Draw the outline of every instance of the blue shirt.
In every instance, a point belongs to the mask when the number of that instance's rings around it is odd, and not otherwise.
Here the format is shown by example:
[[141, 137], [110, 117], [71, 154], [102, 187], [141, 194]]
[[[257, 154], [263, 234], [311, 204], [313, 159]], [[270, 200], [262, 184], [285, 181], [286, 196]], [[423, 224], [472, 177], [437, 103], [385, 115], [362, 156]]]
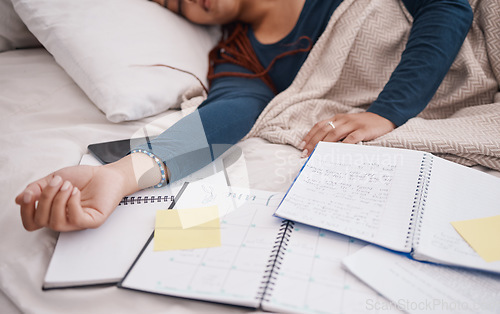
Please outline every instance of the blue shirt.
[[[377, 99], [367, 110], [388, 119], [399, 126], [422, 111], [433, 96], [458, 53], [472, 21], [472, 12], [467, 0], [402, 0], [414, 19], [406, 48], [402, 55], [401, 61]], [[171, 180], [177, 180], [205, 166], [246, 135], [250, 130], [263, 109], [275, 95], [262, 80], [237, 77], [222, 77], [213, 81], [207, 98], [194, 113], [181, 120], [151, 142], [152, 149], [143, 146], [164, 161], [170, 172]], [[282, 52], [291, 50], [304, 43], [298, 40], [302, 36], [307, 36], [315, 43], [324, 30], [332, 14], [342, 0], [306, 0], [298, 20], [293, 30], [279, 42], [268, 45], [259, 43], [250, 28], [248, 35], [257, 56], [265, 68], [274, 57]], [[308, 55], [308, 52], [292, 55], [278, 60], [271, 69], [269, 74], [278, 91], [282, 91], [290, 85]], [[231, 64], [219, 64], [215, 70], [249, 73], [245, 68]]]
[[[256, 38], [252, 29], [248, 29], [248, 36], [256, 54], [262, 65], [266, 68], [276, 56], [282, 53], [299, 48], [304, 48], [308, 46], [308, 41], [300, 38], [306, 36], [315, 44], [324, 31], [334, 11], [340, 4], [343, 0], [306, 0], [303, 8], [295, 26], [289, 34], [277, 42], [272, 44], [262, 44]], [[278, 91], [281, 92], [290, 86], [296, 75], [305, 61], [309, 53], [303, 52], [297, 54], [278, 59], [271, 69], [269, 74]]]

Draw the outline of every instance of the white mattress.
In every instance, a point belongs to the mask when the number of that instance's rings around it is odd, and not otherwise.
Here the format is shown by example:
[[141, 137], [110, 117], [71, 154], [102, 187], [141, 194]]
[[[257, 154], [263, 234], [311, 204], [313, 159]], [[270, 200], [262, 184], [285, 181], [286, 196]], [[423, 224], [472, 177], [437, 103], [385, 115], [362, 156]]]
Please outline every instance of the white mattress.
[[[155, 122], [151, 130], [159, 132], [182, 116], [181, 111], [169, 111], [158, 116], [138, 121], [116, 124], [107, 121], [105, 117], [55, 62], [49, 53], [41, 49], [11, 51], [0, 53], [0, 152], [0, 185], [2, 189], [0, 196], [0, 313], [139, 313], [248, 312], [248, 309], [172, 297], [133, 292], [112, 287], [42, 291], [41, 286], [58, 234], [45, 229], [33, 232], [26, 232], [22, 226], [18, 207], [14, 202], [15, 196], [25, 188], [26, 184], [62, 167], [76, 165], [90, 143], [133, 137], [135, 132], [145, 125]], [[244, 164], [236, 164], [230, 169], [229, 176], [232, 185], [279, 191], [285, 191], [295, 176], [304, 161], [300, 159], [300, 152], [290, 146], [272, 144], [254, 137], [237, 145], [243, 152]]]

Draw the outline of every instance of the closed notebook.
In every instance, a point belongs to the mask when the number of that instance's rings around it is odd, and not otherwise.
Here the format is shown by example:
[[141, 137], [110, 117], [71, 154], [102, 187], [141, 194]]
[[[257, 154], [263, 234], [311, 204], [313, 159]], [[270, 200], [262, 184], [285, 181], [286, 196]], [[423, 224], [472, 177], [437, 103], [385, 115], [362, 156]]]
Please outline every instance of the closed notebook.
[[[180, 190], [182, 182], [178, 182], [174, 185], [158, 189], [147, 189], [125, 197], [104, 224], [98, 228], [79, 231], [60, 233], [44, 279], [43, 290], [98, 285], [113, 285], [121, 280], [140, 251], [154, 228], [156, 210], [169, 208], [172, 204], [175, 195]], [[224, 171], [209, 171], [202, 169], [198, 174], [194, 174], [186, 180], [204, 180], [218, 186], [227, 187]], [[89, 155], [84, 155], [80, 164], [99, 165], [95, 158]], [[221, 160], [206, 167], [216, 169], [220, 169]], [[203, 178], [199, 174], [213, 173], [213, 175]]]

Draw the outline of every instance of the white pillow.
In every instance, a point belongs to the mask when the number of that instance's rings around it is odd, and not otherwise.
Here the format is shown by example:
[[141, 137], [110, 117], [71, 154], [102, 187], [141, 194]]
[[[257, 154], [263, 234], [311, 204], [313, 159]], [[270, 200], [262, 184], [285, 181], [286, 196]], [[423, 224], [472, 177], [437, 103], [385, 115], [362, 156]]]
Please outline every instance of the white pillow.
[[192, 24], [155, 3], [145, 0], [12, 0], [15, 9], [21, 18], [31, 31], [89, 97], [106, 115], [109, 120], [115, 122], [138, 119], [159, 113], [177, 104], [182, 93], [192, 86], [199, 83], [194, 77], [183, 72], [163, 67], [150, 67], [154, 64], [162, 64], [188, 71], [194, 74], [206, 84], [206, 76], [208, 65], [208, 53], [218, 40], [220, 35], [218, 28], [208, 28]]
[[0, 0], [0, 52], [1, 52], [18, 48], [27, 48], [36, 47], [41, 45], [32, 33], [27, 28], [14, 10], [13, 6], [10, 0]]

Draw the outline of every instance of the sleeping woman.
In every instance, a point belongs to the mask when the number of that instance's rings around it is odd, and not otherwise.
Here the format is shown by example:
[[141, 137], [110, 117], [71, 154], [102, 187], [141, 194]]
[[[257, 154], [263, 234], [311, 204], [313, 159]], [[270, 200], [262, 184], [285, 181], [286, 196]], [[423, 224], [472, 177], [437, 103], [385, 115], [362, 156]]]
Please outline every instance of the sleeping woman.
[[[15, 199], [20, 206], [22, 223], [29, 232], [45, 227], [58, 231], [67, 231], [95, 228], [102, 224], [125, 196], [150, 186], [161, 187], [202, 168], [244, 137], [248, 133], [263, 110], [275, 95], [285, 90], [292, 82], [342, 0], [154, 0], [160, 5], [198, 24], [223, 26], [223, 38], [210, 54], [209, 89], [207, 99], [191, 114], [182, 119], [146, 145], [134, 148], [130, 154], [116, 162], [101, 166], [77, 166], [61, 169], [28, 185]], [[407, 44], [398, 65], [378, 97], [365, 112], [324, 117], [306, 134], [300, 147], [307, 156], [319, 141], [354, 143], [372, 140], [390, 132], [421, 112], [430, 101], [453, 62], [467, 34], [472, 21], [472, 12], [467, 0], [401, 0], [407, 10], [414, 18]], [[433, 77], [433, 80], [414, 79], [417, 77]]]

